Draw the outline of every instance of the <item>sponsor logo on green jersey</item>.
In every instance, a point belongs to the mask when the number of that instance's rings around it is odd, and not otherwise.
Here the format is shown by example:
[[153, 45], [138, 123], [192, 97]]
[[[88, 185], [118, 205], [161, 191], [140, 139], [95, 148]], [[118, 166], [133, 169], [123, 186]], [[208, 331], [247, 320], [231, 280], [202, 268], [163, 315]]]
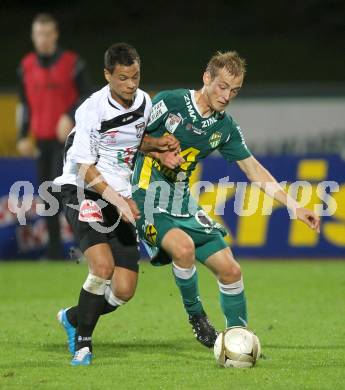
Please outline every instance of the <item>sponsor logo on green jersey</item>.
[[168, 109], [163, 100], [161, 100], [155, 104], [152, 108], [149, 121], [148, 126], [152, 124], [154, 122], [164, 114], [168, 111]]
[[188, 111], [189, 115], [191, 118], [193, 122], [193, 123], [197, 121], [197, 117], [194, 109], [190, 98], [188, 94], [187, 93], [184, 97]]
[[187, 123], [186, 125], [186, 129], [193, 132], [193, 133], [198, 135], [202, 135], [206, 134], [206, 131], [204, 130], [199, 129], [190, 123]]
[[157, 231], [154, 225], [152, 224], [148, 224], [145, 229], [145, 234], [146, 238], [150, 244], [154, 245], [156, 244], [157, 232]]
[[202, 121], [202, 128], [205, 128], [212, 125], [213, 124], [217, 122], [217, 119], [214, 117], [210, 117], [212, 118], [209, 118], [205, 120]]

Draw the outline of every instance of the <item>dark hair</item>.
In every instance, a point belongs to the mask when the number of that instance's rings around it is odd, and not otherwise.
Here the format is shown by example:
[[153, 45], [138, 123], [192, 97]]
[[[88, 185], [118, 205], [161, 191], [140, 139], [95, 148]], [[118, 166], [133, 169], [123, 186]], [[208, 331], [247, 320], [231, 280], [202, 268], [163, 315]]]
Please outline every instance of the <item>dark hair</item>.
[[134, 47], [126, 43], [120, 42], [122, 43], [117, 43], [110, 46], [105, 53], [104, 58], [104, 66], [108, 71], [112, 73], [116, 65], [118, 64], [126, 66], [131, 66], [136, 60], [140, 65], [140, 59], [139, 55]]
[[55, 17], [52, 15], [48, 13], [39, 13], [41, 14], [37, 14], [33, 19], [32, 24], [37, 23], [52, 23], [54, 24], [56, 29], [58, 29], [58, 23]]

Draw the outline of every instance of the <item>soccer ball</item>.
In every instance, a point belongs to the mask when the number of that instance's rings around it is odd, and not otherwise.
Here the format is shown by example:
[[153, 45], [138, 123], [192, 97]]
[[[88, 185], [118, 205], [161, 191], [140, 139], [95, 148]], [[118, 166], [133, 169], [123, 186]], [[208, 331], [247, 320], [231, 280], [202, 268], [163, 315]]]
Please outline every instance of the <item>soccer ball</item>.
[[214, 354], [218, 364], [224, 367], [246, 368], [250, 368], [254, 366], [261, 353], [261, 346], [258, 337], [251, 331], [246, 328], [238, 326], [234, 326], [226, 329], [218, 335], [214, 347]]

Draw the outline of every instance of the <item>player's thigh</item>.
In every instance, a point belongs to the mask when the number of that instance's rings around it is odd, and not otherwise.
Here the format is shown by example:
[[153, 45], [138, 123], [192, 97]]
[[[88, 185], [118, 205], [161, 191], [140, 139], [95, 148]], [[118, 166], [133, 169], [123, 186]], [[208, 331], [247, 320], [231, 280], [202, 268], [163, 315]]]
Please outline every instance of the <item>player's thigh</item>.
[[140, 258], [139, 247], [137, 236], [137, 232], [132, 224], [120, 221], [119, 225], [110, 233], [108, 235], [108, 242], [111, 248], [114, 260], [115, 267], [121, 267], [128, 270], [138, 273], [139, 265], [138, 267], [138, 262]]
[[[86, 222], [85, 210], [82, 208], [86, 206], [86, 212], [88, 208], [87, 201], [93, 201], [92, 206], [97, 207], [97, 214], [99, 216], [99, 220], [103, 220], [103, 211], [93, 203], [99, 198], [96, 194], [92, 194], [87, 193], [78, 195], [76, 186], [72, 185], [63, 185], [61, 188], [61, 202], [63, 206], [63, 210], [67, 220], [73, 232], [74, 237], [83, 253], [91, 246], [108, 242], [107, 234], [96, 228], [95, 222]], [[82, 199], [79, 199], [80, 195]]]
[[[81, 205], [77, 195], [75, 186], [68, 185], [66, 186], [62, 186], [62, 190], [61, 194], [64, 207], [64, 211], [66, 218], [72, 229], [75, 238], [81, 250], [85, 255], [89, 265], [90, 271], [96, 275], [103, 278], [110, 278], [114, 267], [114, 262], [112, 252], [108, 242], [108, 238], [106, 233], [102, 233], [99, 229], [95, 229], [92, 224], [81, 220]], [[70, 204], [75, 207], [66, 206]], [[85, 199], [80, 202], [83, 202]]]
[[126, 268], [115, 266], [111, 284], [112, 286], [112, 290], [115, 296], [120, 299], [124, 301], [128, 301], [134, 296], [137, 284], [138, 276], [138, 272]]
[[153, 213], [149, 221], [146, 219], [145, 214], [141, 212], [141, 216], [137, 222], [136, 220], [136, 224], [139, 235], [140, 238], [145, 241], [152, 246], [161, 247], [162, 240], [168, 231], [176, 227], [173, 219], [168, 214], [164, 213]]
[[195, 258], [195, 250], [194, 243], [192, 239], [186, 232], [179, 228], [172, 228], [165, 234], [161, 242], [161, 246], [172, 258], [177, 265], [183, 268], [190, 268], [194, 264]]
[[144, 219], [138, 226], [140, 236], [151, 248], [154, 247], [158, 248], [158, 251], [152, 250], [153, 256], [152, 264], [157, 265], [169, 264], [173, 260], [179, 266], [183, 268], [189, 268], [195, 263], [195, 248], [193, 240], [185, 230], [184, 224], [186, 219], [175, 217], [165, 213], [158, 213], [154, 215], [153, 223], [147, 223]]
[[212, 254], [208, 257], [204, 263], [216, 276], [221, 282], [227, 284], [235, 282], [241, 279], [241, 270], [240, 266], [236, 260], [235, 260], [231, 250], [229, 247], [227, 247], [216, 252]]
[[192, 240], [195, 246], [195, 256], [198, 261], [202, 263], [205, 263], [207, 259], [215, 253], [229, 247], [228, 246], [223, 237], [223, 233], [217, 228], [212, 220], [201, 209], [195, 216], [185, 219], [180, 218], [178, 226], [186, 232]]
[[[130, 300], [134, 294], [136, 289], [138, 274], [138, 263], [140, 256], [136, 229], [132, 224], [119, 220], [119, 223], [107, 234], [109, 246], [110, 245], [114, 261], [115, 267], [112, 280], [112, 289], [115, 296], [124, 301]], [[104, 211], [104, 216], [108, 226], [112, 226], [113, 222], [118, 220], [119, 216], [116, 208], [109, 204]]]
[[[137, 224], [139, 235], [145, 242], [154, 247], [162, 248], [167, 257], [173, 259], [176, 264], [184, 268], [190, 267], [194, 264], [195, 258], [195, 248], [194, 243], [188, 232], [186, 232], [186, 224], [188, 224], [188, 218], [181, 218], [172, 216], [166, 213], [154, 213], [151, 219], [151, 223], [147, 221], [143, 213]], [[163, 264], [167, 264], [170, 261], [163, 261]]]
[[84, 252], [84, 254], [88, 263], [90, 272], [95, 275], [100, 277], [104, 279], [109, 279], [112, 277], [114, 269], [114, 261], [111, 249], [108, 243], [101, 243], [99, 244], [93, 245], [87, 248]]
[[221, 234], [215, 231], [214, 234], [203, 233], [191, 234], [193, 239], [196, 244], [196, 258], [200, 263], [205, 264], [207, 260], [216, 253], [223, 250], [228, 248], [228, 245]]

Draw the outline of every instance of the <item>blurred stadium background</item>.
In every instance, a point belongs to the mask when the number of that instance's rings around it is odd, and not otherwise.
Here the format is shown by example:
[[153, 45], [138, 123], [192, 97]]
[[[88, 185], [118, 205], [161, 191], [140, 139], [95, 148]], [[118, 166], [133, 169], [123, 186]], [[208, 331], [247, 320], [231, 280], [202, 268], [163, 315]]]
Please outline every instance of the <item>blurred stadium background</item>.
[[[45, 2], [1, 1], [0, 49], [4, 56], [0, 66], [0, 160], [2, 175], [0, 195], [0, 259], [44, 257], [44, 246], [48, 237], [45, 233], [45, 221], [37, 216], [34, 210], [28, 213], [29, 225], [20, 227], [7, 207], [9, 189], [16, 180], [36, 181], [35, 161], [17, 158], [15, 145], [16, 135], [15, 110], [17, 101], [16, 88], [16, 69], [22, 56], [31, 49], [30, 30], [32, 17], [43, 10], [53, 12], [60, 24], [60, 43], [62, 47], [76, 50], [86, 62], [95, 89], [103, 85], [103, 53], [109, 44], [116, 41], [127, 41], [137, 47], [142, 57], [142, 87], [153, 94], [162, 89], [183, 87], [198, 88], [206, 61], [217, 50], [236, 49], [248, 61], [248, 72], [241, 94], [229, 107], [229, 111], [241, 125], [250, 149], [271, 170], [278, 180], [306, 180], [311, 182], [313, 195], [309, 206], [320, 202], [316, 192], [317, 183], [324, 180], [339, 182], [339, 192], [333, 193], [338, 205], [334, 215], [324, 218], [320, 236], [297, 222], [288, 220], [286, 211], [277, 206], [271, 216], [261, 216], [260, 208], [253, 216], [239, 218], [233, 213], [234, 190], [227, 192], [226, 216], [218, 219], [230, 227], [233, 237], [229, 238], [237, 255], [260, 257], [288, 256], [293, 257], [340, 257], [344, 255], [345, 241], [345, 190], [344, 183], [345, 161], [345, 85], [344, 78], [345, 48], [344, 1], [324, 1], [282, 2], [268, 1], [263, 8], [230, 1], [198, 2], [166, 4], [158, 1], [146, 2], [120, 2], [102, 1], [97, 8], [93, 1], [50, 2], [48, 8]], [[217, 183], [220, 177], [229, 176], [234, 181], [245, 180], [236, 167], [229, 167], [219, 158], [213, 155], [197, 173], [200, 179]], [[205, 192], [201, 201], [215, 205], [215, 193]], [[64, 224], [63, 233], [67, 251], [72, 239], [69, 229]]]

